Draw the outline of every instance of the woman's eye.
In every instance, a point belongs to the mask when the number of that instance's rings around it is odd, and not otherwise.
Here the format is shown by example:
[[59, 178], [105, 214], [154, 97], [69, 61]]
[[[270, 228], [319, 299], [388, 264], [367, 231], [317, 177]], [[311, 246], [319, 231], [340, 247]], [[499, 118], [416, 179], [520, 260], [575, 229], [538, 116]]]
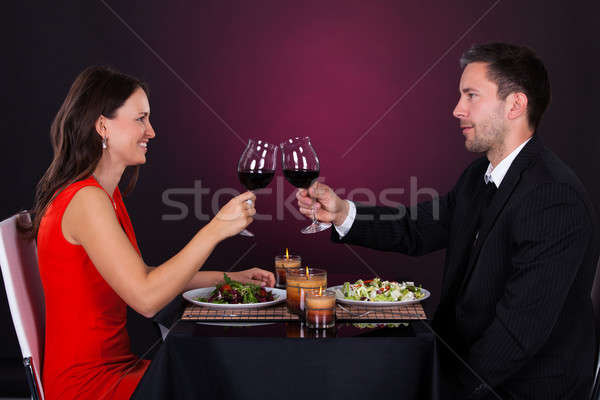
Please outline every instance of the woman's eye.
[[146, 116], [141, 116], [143, 117], [139, 117], [137, 120], [141, 122], [143, 122], [145, 117]]
[[475, 96], [477, 96], [473, 93], [468, 93], [467, 95], [469, 99], [471, 99]]

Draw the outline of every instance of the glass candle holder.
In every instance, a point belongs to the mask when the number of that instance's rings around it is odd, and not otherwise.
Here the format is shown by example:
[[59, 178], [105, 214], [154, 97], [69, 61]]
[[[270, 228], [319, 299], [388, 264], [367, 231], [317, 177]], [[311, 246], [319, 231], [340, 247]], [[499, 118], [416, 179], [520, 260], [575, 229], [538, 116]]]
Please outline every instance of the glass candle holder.
[[278, 288], [285, 288], [287, 280], [286, 279], [286, 272], [288, 269], [301, 267], [301, 257], [298, 255], [290, 255], [286, 257], [286, 255], [279, 255], [275, 257], [276, 286]]
[[287, 290], [287, 307], [289, 312], [300, 315], [301, 317], [304, 316], [304, 300], [306, 291], [317, 290], [320, 288], [326, 289], [327, 285], [327, 274], [326, 270], [313, 268], [300, 268], [296, 269], [290, 269], [286, 270]]
[[289, 338], [305, 338], [305, 330], [307, 330], [304, 323], [302, 322], [288, 322], [285, 324], [286, 328], [286, 337]]
[[306, 325], [310, 328], [330, 328], [335, 326], [335, 315], [336, 299], [335, 292], [331, 290], [325, 290], [319, 293], [319, 290], [312, 290], [306, 293], [305, 298], [305, 304], [304, 308]]

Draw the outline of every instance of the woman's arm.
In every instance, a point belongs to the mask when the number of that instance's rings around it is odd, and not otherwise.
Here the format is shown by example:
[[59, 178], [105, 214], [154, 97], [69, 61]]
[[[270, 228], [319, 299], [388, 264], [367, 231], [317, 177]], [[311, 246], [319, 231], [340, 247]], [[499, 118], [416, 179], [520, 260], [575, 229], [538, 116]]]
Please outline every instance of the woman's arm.
[[216, 216], [193, 237], [187, 245], [174, 256], [156, 268], [149, 269], [129, 241], [118, 221], [109, 198], [99, 187], [85, 187], [77, 192], [65, 210], [62, 222], [62, 233], [68, 241], [77, 245], [82, 245], [99, 272], [106, 281], [127, 304], [144, 316], [151, 317], [185, 289], [188, 284], [219, 242], [238, 233], [252, 222], [256, 210], [245, 202], [249, 199], [255, 200], [255, 195], [248, 191], [234, 198], [222, 208]]
[[[254, 268], [237, 272], [226, 272], [231, 279], [244, 283], [250, 283], [262, 286], [274, 287], [275, 283], [275, 279], [273, 273], [257, 268]], [[223, 282], [223, 276], [224, 272], [220, 271], [198, 271], [188, 283], [184, 290], [189, 290], [204, 287], [216, 286], [218, 284]]]

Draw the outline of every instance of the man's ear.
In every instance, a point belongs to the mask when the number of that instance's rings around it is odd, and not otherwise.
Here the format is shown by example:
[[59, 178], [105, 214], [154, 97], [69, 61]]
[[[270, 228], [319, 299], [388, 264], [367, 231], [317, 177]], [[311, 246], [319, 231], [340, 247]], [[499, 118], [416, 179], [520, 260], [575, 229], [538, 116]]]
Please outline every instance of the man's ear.
[[98, 134], [103, 138], [105, 138], [107, 134], [107, 125], [106, 127], [107, 119], [102, 115], [100, 115], [96, 121], [95, 126], [95, 128]]
[[506, 101], [507, 109], [507, 118], [510, 120], [515, 120], [522, 116], [526, 116], [527, 110], [528, 99], [525, 93], [521, 92], [515, 92], [508, 95]]

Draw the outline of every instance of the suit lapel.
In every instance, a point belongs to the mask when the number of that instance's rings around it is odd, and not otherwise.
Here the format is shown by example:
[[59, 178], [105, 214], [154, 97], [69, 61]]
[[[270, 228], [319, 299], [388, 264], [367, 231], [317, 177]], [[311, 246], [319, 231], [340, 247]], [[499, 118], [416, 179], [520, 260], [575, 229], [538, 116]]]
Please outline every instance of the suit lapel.
[[479, 231], [479, 236], [470, 254], [468, 262], [468, 266], [459, 290], [459, 294], [463, 291], [469, 280], [474, 267], [479, 257], [481, 249], [489, 233], [493, 227], [499, 215], [505, 206], [515, 189], [523, 173], [535, 159], [543, 146], [535, 135], [523, 148], [514, 160], [502, 181], [487, 211], [482, 217], [481, 227]]

